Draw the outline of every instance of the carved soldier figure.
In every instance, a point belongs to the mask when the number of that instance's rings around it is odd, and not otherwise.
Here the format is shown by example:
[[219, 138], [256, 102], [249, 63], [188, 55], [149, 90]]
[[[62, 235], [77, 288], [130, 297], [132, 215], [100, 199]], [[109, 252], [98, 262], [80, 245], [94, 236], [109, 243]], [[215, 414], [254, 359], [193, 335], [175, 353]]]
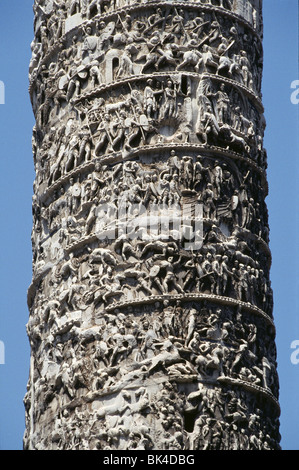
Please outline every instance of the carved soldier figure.
[[101, 153], [105, 153], [108, 149], [112, 147], [111, 126], [111, 120], [110, 115], [106, 113], [103, 117], [103, 121], [101, 121], [97, 129], [97, 140], [95, 144], [95, 155], [97, 156]]
[[87, 56], [88, 62], [92, 62], [93, 59], [96, 58], [95, 55], [97, 51], [98, 45], [98, 37], [94, 35], [93, 36], [92, 28], [88, 26], [85, 31], [86, 35], [83, 46], [82, 47], [83, 54]]
[[156, 94], [154, 90], [153, 81], [154, 80], [150, 79], [148, 80], [147, 81], [147, 85], [144, 90], [144, 108], [146, 115], [149, 119], [154, 117], [157, 109]]
[[119, 69], [117, 73], [117, 78], [121, 77], [122, 76], [129, 76], [134, 74], [134, 66], [132, 58], [134, 54], [135, 54], [139, 51], [138, 50], [135, 45], [134, 42], [133, 38], [128, 38], [127, 43], [124, 50], [122, 56], [121, 54]]
[[215, 198], [213, 190], [213, 185], [210, 183], [208, 183], [206, 188], [203, 193], [202, 198], [204, 214], [206, 218], [210, 219], [214, 219], [216, 208], [214, 201]]
[[223, 82], [220, 87], [220, 89], [216, 94], [217, 102], [217, 106], [219, 121], [219, 125], [220, 125], [227, 122], [228, 115], [228, 111], [229, 99], [227, 94], [225, 91], [225, 86]]
[[161, 115], [161, 119], [165, 119], [174, 117], [176, 116], [177, 108], [177, 92], [175, 86], [171, 80], [168, 80], [164, 91], [164, 95], [163, 114]]
[[126, 140], [123, 147], [127, 150], [131, 150], [133, 145], [135, 146], [139, 144], [141, 140], [145, 143], [146, 141], [146, 136], [148, 125], [148, 120], [143, 111], [140, 107], [136, 107], [134, 114], [134, 118], [130, 119], [130, 128], [128, 132]]

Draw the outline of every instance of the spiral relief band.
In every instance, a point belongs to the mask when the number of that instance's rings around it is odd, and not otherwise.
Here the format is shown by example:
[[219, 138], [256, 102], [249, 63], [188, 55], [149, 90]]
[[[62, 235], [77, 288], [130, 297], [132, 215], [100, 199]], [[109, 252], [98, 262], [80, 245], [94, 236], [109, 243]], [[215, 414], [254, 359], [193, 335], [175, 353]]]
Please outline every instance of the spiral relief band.
[[34, 182], [32, 243], [33, 249], [33, 277], [28, 292], [29, 318], [27, 328], [31, 349], [30, 375], [25, 400], [26, 416], [25, 449], [56, 450], [279, 450], [279, 404], [272, 289], [270, 279], [271, 260], [267, 204], [267, 153], [263, 145], [265, 122], [261, 91], [263, 63], [263, 38], [262, 1], [258, 0], [154, 1], [106, 0], [36, 0], [29, 92], [36, 121], [32, 141], [36, 177]]

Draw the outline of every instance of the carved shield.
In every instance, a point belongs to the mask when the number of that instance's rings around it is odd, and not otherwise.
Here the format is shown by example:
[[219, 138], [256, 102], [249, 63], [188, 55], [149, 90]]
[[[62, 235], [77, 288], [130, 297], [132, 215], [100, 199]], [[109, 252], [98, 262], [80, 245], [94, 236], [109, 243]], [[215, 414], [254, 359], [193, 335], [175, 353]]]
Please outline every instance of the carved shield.
[[83, 65], [79, 67], [78, 66], [77, 73], [77, 74], [80, 78], [85, 79], [87, 77], [88, 73], [84, 65]]
[[108, 39], [113, 33], [115, 28], [115, 22], [111, 21], [113, 22], [109, 22], [107, 26], [104, 28], [103, 32], [100, 37], [101, 41], [102, 40]]
[[73, 188], [72, 191], [72, 195], [75, 197], [79, 197], [81, 194], [81, 187], [79, 183], [76, 183]]
[[159, 274], [160, 268], [160, 266], [156, 265], [154, 266], [150, 269], [150, 274], [149, 272], [150, 277], [155, 277]]
[[238, 205], [239, 199], [237, 195], [233, 195], [235, 196], [232, 196], [231, 201], [231, 208], [232, 210], [236, 210], [236, 209]]
[[140, 115], [139, 121], [144, 130], [149, 130], [149, 123], [148, 119], [145, 114], [141, 114], [143, 115]]
[[132, 124], [132, 118], [129, 117], [125, 119], [125, 126], [126, 128], [130, 128]]
[[63, 90], [68, 85], [69, 79], [67, 75], [65, 75], [60, 78], [58, 86], [60, 90]]

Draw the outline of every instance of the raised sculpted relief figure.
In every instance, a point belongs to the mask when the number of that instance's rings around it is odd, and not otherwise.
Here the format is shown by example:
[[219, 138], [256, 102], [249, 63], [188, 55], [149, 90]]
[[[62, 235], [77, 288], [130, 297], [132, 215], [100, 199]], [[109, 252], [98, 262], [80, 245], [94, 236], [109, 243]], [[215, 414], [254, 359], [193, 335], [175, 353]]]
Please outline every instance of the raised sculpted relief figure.
[[82, 49], [83, 55], [83, 60], [85, 57], [86, 63], [89, 63], [93, 61], [91, 60], [97, 59], [98, 45], [98, 38], [97, 36], [93, 34], [92, 29], [91, 27], [87, 27], [85, 31], [86, 36], [85, 37]]
[[134, 74], [134, 67], [132, 57], [139, 51], [136, 47], [132, 38], [129, 38], [120, 59], [120, 63], [118, 71], [117, 70], [116, 78], [119, 78], [123, 76], [129, 76]]
[[97, 32], [93, 32], [92, 26], [87, 26], [85, 30], [85, 37], [84, 42], [82, 47], [83, 57], [83, 64], [88, 64], [95, 60], [102, 60], [104, 56], [105, 52], [109, 46], [113, 38], [113, 33], [115, 29], [115, 23], [111, 22], [107, 24], [103, 21], [100, 21]]
[[230, 70], [231, 70], [232, 62], [229, 56], [229, 52], [230, 48], [234, 45], [234, 40], [230, 43], [229, 44], [227, 38], [223, 37], [222, 36], [220, 45], [217, 48], [217, 55], [219, 56], [219, 60], [218, 67], [216, 73], [218, 75], [228, 75]]
[[240, 65], [243, 77], [243, 82], [246, 87], [251, 88], [252, 88], [253, 83], [252, 82], [252, 77], [250, 71], [249, 62], [247, 56], [246, 51], [241, 51], [240, 61]]
[[98, 125], [96, 133], [93, 137], [95, 142], [95, 155], [98, 156], [102, 153], [105, 153], [108, 149], [112, 148], [112, 142], [111, 129], [112, 125], [110, 116], [107, 112], [103, 115], [103, 119]]
[[175, 69], [177, 61], [175, 56], [178, 51], [179, 50], [177, 45], [172, 43], [166, 43], [162, 47], [158, 47], [157, 50], [159, 57], [157, 62], [155, 65], [155, 70], [160, 71], [163, 66], [167, 67], [168, 70]]
[[81, 5], [82, 1], [80, 0], [71, 0], [66, 2], [68, 16], [71, 16], [81, 12]]
[[41, 58], [42, 48], [41, 43], [34, 41], [32, 41], [31, 46], [31, 58], [29, 68], [29, 74], [33, 74], [33, 73], [39, 66], [39, 65]]
[[105, 9], [109, 4], [109, 0], [91, 0], [88, 5], [87, 8], [87, 18], [90, 19], [96, 15], [103, 13], [104, 13]]
[[222, 83], [220, 87], [220, 90], [216, 93], [217, 107], [219, 123], [219, 126], [228, 122], [229, 114], [229, 102], [230, 102], [227, 94], [225, 91], [225, 85]]
[[177, 66], [177, 70], [188, 70], [190, 66], [195, 72], [199, 72], [203, 63], [203, 58], [202, 53], [198, 50], [199, 44], [195, 33], [193, 32], [192, 37], [183, 49], [186, 50], [183, 54], [182, 62]]
[[170, 80], [168, 80], [166, 86], [164, 90], [164, 99], [162, 104], [160, 118], [163, 119], [169, 119], [173, 117], [176, 117], [177, 113], [177, 98], [178, 94], [177, 89], [177, 85]]
[[156, 32], [152, 34], [150, 38], [147, 41], [147, 46], [148, 52], [145, 54], [144, 58], [145, 62], [141, 70], [141, 73], [148, 73], [154, 71], [156, 68], [156, 64], [159, 58], [159, 53], [157, 52], [157, 48], [161, 43], [161, 36], [160, 34], [157, 30]]
[[211, 104], [209, 100], [207, 100], [205, 96], [200, 96], [198, 102], [199, 100], [199, 114], [196, 126], [196, 134], [204, 143], [208, 143], [208, 141], [216, 142], [220, 129]]
[[130, 151], [134, 145], [134, 147], [140, 145], [141, 142], [146, 143], [149, 126], [148, 120], [142, 109], [138, 107], [133, 107], [133, 117], [128, 121], [129, 127], [126, 140], [124, 146], [125, 151]]
[[157, 91], [154, 87], [154, 83], [153, 79], [147, 79], [147, 84], [144, 90], [143, 100], [143, 107], [146, 115], [148, 119], [154, 119], [156, 116], [158, 106], [157, 97], [161, 95], [161, 91], [159, 90]]

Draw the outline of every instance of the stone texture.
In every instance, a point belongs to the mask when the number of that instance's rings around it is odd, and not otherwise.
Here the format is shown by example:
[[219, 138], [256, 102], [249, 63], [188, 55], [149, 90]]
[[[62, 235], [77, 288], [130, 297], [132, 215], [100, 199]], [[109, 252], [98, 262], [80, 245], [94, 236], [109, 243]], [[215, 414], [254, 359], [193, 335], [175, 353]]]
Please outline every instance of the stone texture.
[[23, 449], [86, 449], [259, 450], [279, 448], [279, 412], [273, 298], [269, 276], [271, 262], [267, 206], [267, 155], [263, 145], [265, 125], [261, 93], [263, 59], [262, 40], [262, 6], [260, 0], [158, 1], [108, 0], [34, 1], [35, 20], [30, 69], [30, 94], [36, 121], [32, 140], [36, 175], [33, 200], [33, 279], [28, 291], [29, 319], [27, 327], [31, 348], [31, 365], [25, 404], [27, 418]]

